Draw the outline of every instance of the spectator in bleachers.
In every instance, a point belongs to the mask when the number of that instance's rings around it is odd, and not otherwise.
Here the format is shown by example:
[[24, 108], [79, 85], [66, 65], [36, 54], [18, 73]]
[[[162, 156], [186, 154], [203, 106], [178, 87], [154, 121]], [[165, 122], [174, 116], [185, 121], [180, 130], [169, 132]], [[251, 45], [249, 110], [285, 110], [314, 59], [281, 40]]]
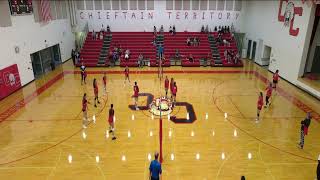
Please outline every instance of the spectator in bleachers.
[[191, 38], [189, 36], [186, 41], [188, 46], [191, 46]]
[[192, 54], [189, 54], [189, 58], [188, 56], [187, 60], [192, 63], [194, 62], [194, 58], [193, 58]]
[[93, 29], [92, 35], [92, 39], [95, 40], [96, 38], [96, 33]]
[[205, 31], [204, 25], [202, 25], [201, 29], [201, 33], [204, 33]]
[[179, 50], [177, 48], [175, 54], [175, 58], [176, 60], [180, 59], [180, 55], [181, 57]]
[[107, 25], [107, 33], [111, 33], [110, 27], [111, 26]]
[[101, 31], [99, 35], [101, 37], [98, 39], [103, 40], [104, 35], [105, 34]]
[[163, 35], [164, 30], [163, 25], [162, 24], [159, 31], [161, 35], [162, 33]]
[[164, 48], [160, 43], [158, 50], [159, 59], [160, 58], [162, 58], [164, 52]]
[[230, 28], [231, 27], [227, 26], [227, 33], [230, 33]]
[[236, 54], [234, 58], [234, 64], [238, 64], [238, 63], [240, 59], [240, 54], [238, 52], [237, 54], [235, 50], [235, 52]]
[[156, 26], [154, 26], [153, 33], [155, 35], [157, 35], [157, 30]]
[[130, 56], [130, 50], [128, 49], [126, 49], [125, 54], [124, 58], [125, 56], [125, 60], [129, 60]]
[[169, 33], [172, 34], [173, 33], [172, 26], [170, 26], [169, 29]]
[[229, 50], [227, 52], [227, 62], [230, 63], [231, 63], [232, 52]]
[[210, 53], [208, 53], [208, 55], [203, 58], [204, 63], [203, 61], [203, 66], [206, 67], [207, 65], [208, 60], [210, 59]]
[[217, 26], [215, 26], [214, 31], [215, 32], [217, 32]]
[[155, 36], [154, 34], [153, 41], [150, 43], [154, 46], [158, 45], [157, 44], [156, 34]]
[[209, 32], [209, 28], [207, 24], [205, 30], [205, 33], [208, 33]]
[[138, 58], [138, 65], [141, 69], [143, 66], [143, 61], [144, 59], [143, 54], [140, 53], [139, 57]]
[[176, 33], [176, 29], [174, 24], [173, 27], [172, 35], [175, 35]]
[[193, 46], [197, 46], [198, 42], [197, 43], [197, 38], [195, 36], [193, 39], [192, 45], [193, 43]]

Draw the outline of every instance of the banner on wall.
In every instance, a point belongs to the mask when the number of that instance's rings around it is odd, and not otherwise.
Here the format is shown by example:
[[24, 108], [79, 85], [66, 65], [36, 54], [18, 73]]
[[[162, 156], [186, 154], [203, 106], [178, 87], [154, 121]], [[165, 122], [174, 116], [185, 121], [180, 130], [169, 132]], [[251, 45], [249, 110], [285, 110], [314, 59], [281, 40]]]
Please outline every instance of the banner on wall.
[[17, 64], [15, 64], [13, 65], [0, 70], [0, 90], [1, 88], [0, 95], [0, 100], [1, 100], [17, 90], [21, 88], [21, 83], [18, 69]]

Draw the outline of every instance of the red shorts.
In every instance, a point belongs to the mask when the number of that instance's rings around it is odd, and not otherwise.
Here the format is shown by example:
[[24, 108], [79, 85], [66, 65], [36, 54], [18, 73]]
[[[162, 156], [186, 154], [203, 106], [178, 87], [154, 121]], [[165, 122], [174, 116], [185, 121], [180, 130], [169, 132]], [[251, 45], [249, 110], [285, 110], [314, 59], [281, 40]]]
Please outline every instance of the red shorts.
[[307, 135], [308, 133], [308, 127], [304, 127], [304, 135]]
[[113, 120], [113, 116], [109, 116], [108, 120], [109, 124], [113, 123], [114, 119]]

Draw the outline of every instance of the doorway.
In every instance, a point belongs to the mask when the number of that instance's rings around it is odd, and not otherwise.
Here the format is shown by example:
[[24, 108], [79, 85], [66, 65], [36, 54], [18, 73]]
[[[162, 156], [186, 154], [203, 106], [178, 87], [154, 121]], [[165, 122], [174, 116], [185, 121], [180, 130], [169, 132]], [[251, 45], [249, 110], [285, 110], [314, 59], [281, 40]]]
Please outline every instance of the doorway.
[[252, 40], [249, 40], [248, 42], [247, 55], [246, 57], [249, 59], [250, 59], [251, 48]]
[[316, 46], [315, 51], [315, 52], [312, 65], [311, 72], [312, 73], [318, 73], [316, 74], [320, 73], [320, 46]]
[[254, 60], [255, 60], [256, 48], [257, 44], [255, 40], [253, 43], [252, 52], [252, 54], [251, 59]]
[[34, 53], [30, 55], [33, 69], [34, 74], [35, 78], [37, 78], [44, 74], [51, 71], [55, 69], [56, 66], [62, 63], [61, 59], [60, 50], [59, 44], [52, 46]]
[[273, 49], [269, 46], [265, 45], [264, 48], [263, 53], [263, 57], [261, 59], [261, 63], [262, 61], [261, 65], [264, 66], [269, 66], [270, 62], [271, 50]]

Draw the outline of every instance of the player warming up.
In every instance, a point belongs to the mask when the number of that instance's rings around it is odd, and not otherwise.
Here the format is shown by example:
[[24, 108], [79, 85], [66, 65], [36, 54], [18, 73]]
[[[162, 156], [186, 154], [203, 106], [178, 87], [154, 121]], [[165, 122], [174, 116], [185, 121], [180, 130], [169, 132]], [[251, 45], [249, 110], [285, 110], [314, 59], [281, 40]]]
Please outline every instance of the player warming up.
[[86, 84], [86, 76], [87, 78], [86, 68], [82, 62], [82, 65], [80, 66], [81, 74], [81, 86], [83, 83]]
[[124, 71], [125, 76], [124, 85], [126, 82], [127, 79], [130, 84], [129, 73], [129, 69], [127, 65]]
[[264, 103], [263, 102], [263, 94], [261, 91], [260, 94], [258, 98], [257, 107], [257, 116], [256, 121], [258, 121], [260, 117], [260, 112], [262, 108]]
[[103, 81], [104, 90], [104, 94], [108, 93], [107, 92], [106, 88], [106, 84], [107, 78], [106, 77], [106, 73], [104, 73], [104, 75], [102, 79]]
[[174, 80], [175, 79], [171, 78], [170, 85], [170, 89], [171, 97], [170, 97], [172, 100], [173, 96], [172, 98], [173, 94], [172, 92], [174, 84]]
[[99, 105], [100, 103], [100, 102], [98, 98], [98, 85], [96, 79], [94, 78], [93, 82], [94, 94], [95, 98], [94, 99], [94, 106], [97, 107], [96, 105], [96, 101]]
[[280, 70], [276, 70], [276, 71], [273, 75], [273, 87], [275, 90], [279, 79], [279, 73], [278, 75], [279, 71]]
[[87, 113], [88, 108], [87, 104], [90, 102], [87, 101], [87, 97], [86, 93], [84, 93], [82, 101], [82, 106], [83, 118], [82, 125], [84, 129], [87, 128], [87, 124], [88, 120]]
[[139, 88], [137, 84], [137, 82], [135, 82], [134, 89], [133, 87], [134, 93], [133, 98], [134, 96], [135, 109], [138, 110], [139, 110], [138, 105], [138, 100], [139, 92]]
[[167, 76], [166, 77], [164, 83], [165, 90], [166, 96], [167, 97], [169, 86], [169, 80]]
[[265, 108], [268, 106], [270, 106], [270, 102], [269, 101], [272, 95], [273, 87], [272, 88], [272, 84], [271, 81], [269, 85], [266, 89], [266, 99], [265, 97], [266, 103]]
[[115, 140], [116, 139], [114, 131], [114, 115], [115, 113], [113, 108], [113, 104], [111, 104], [111, 106], [109, 110], [109, 115], [108, 119], [109, 125], [109, 133], [112, 133], [112, 140]]
[[174, 105], [176, 102], [177, 87], [176, 82], [175, 81], [172, 89], [173, 103]]

